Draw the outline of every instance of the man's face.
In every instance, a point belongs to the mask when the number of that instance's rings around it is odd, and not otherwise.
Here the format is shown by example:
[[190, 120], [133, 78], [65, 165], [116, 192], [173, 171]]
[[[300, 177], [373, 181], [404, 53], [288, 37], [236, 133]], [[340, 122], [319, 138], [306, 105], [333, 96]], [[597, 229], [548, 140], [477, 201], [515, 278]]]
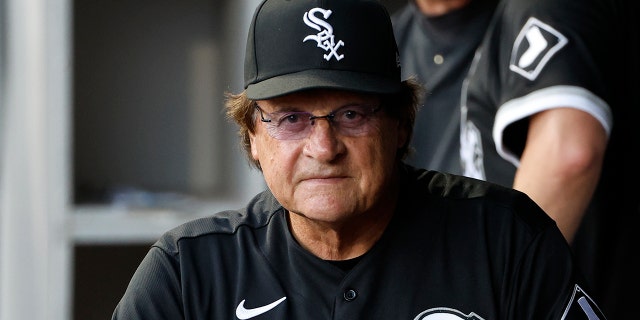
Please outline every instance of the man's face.
[[[313, 90], [267, 100], [258, 101], [263, 117], [272, 121], [268, 123], [262, 122], [258, 109], [255, 134], [250, 136], [252, 157], [260, 163], [267, 185], [282, 205], [291, 212], [305, 216], [309, 219], [331, 223], [343, 221], [375, 208], [388, 191], [390, 180], [394, 172], [397, 149], [405, 143], [407, 133], [399, 127], [399, 121], [388, 117], [383, 110], [368, 113], [381, 105], [377, 96], [333, 90]], [[335, 119], [319, 118], [310, 122], [307, 114], [276, 114], [283, 111], [307, 112], [315, 116], [323, 116], [335, 112]], [[279, 125], [292, 129], [309, 128], [301, 134], [289, 135], [291, 131], [275, 129]], [[361, 110], [368, 120], [358, 123], [358, 114], [347, 110]], [[290, 125], [298, 121], [304, 121], [305, 125]], [[352, 126], [354, 120], [358, 125]]]

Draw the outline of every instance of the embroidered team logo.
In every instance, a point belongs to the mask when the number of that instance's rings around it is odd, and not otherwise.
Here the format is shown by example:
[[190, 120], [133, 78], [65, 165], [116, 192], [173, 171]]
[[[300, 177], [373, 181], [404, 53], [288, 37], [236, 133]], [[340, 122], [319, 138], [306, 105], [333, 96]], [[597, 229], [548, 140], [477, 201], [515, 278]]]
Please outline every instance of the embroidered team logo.
[[448, 308], [435, 308], [424, 311], [414, 318], [414, 320], [485, 320], [473, 312], [467, 315], [466, 315], [459, 311], [454, 309]]
[[[338, 53], [338, 49], [345, 45], [342, 40], [335, 41], [335, 37], [333, 33], [333, 27], [326, 21], [332, 13], [332, 11], [320, 8], [314, 8], [304, 14], [303, 20], [306, 25], [318, 31], [318, 33], [313, 35], [309, 35], [304, 38], [303, 42], [310, 40], [314, 40], [317, 42], [317, 46], [328, 53], [323, 55], [324, 59], [328, 61], [333, 57], [338, 61], [345, 57], [344, 55]], [[317, 14], [321, 14], [320, 18]]]
[[522, 28], [515, 41], [511, 55], [510, 62], [510, 69], [530, 80], [534, 80], [539, 74], [546, 64], [552, 57], [556, 53], [564, 46], [568, 43], [567, 38], [562, 34], [550, 26], [535, 18], [531, 17]]

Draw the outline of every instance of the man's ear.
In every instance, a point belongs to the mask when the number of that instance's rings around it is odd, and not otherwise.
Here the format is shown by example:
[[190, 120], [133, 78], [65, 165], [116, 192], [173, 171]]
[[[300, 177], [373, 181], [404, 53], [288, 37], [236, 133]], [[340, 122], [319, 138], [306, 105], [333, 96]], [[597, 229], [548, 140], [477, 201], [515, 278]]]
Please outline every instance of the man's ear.
[[251, 133], [249, 133], [249, 136], [251, 151], [252, 158], [257, 162], [259, 161], [259, 156], [258, 147], [256, 143], [256, 138], [255, 134]]

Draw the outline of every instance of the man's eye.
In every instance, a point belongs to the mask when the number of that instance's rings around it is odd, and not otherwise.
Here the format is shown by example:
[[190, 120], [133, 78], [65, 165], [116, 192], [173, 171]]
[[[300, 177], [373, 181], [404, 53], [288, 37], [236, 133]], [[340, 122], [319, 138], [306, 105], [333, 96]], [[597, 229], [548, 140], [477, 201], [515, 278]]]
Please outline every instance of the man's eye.
[[345, 117], [351, 119], [357, 118], [357, 117], [361, 116], [361, 114], [357, 112], [352, 110], [349, 110], [345, 112]]
[[289, 124], [293, 124], [302, 121], [302, 115], [297, 113], [289, 113], [283, 115], [278, 122], [280, 124], [286, 123]]
[[351, 121], [358, 120], [362, 119], [364, 117], [364, 113], [363, 112], [351, 109], [347, 110], [343, 110], [339, 112], [336, 116], [341, 120]]

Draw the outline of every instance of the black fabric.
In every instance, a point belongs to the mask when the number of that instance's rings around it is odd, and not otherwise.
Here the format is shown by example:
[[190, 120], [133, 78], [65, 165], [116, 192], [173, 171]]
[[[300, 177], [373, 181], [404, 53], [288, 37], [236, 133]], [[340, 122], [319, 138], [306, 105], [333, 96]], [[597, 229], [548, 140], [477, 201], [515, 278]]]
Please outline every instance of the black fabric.
[[[592, 100], [585, 92], [595, 95], [605, 103], [596, 103], [584, 110], [601, 119], [604, 126], [612, 126], [599, 184], [572, 245], [577, 260], [593, 287], [592, 295], [597, 298], [604, 311], [613, 319], [628, 319], [637, 317], [635, 306], [636, 288], [640, 287], [640, 261], [634, 258], [640, 244], [636, 229], [640, 222], [640, 172], [636, 155], [640, 150], [640, 140], [636, 121], [640, 118], [639, 79], [639, 42], [638, 7], [635, 2], [623, 0], [594, 0], [572, 1], [542, 0], [508, 0], [499, 9], [502, 19], [495, 21], [495, 32], [482, 43], [481, 57], [470, 76], [467, 103], [468, 122], [463, 122], [463, 138], [468, 139], [469, 144], [461, 149], [468, 155], [466, 165], [476, 168], [469, 173], [486, 175], [482, 178], [509, 186], [513, 183], [515, 166], [497, 153], [495, 127], [500, 122], [506, 126], [501, 136], [503, 140], [500, 147], [518, 157], [526, 140], [526, 124], [529, 116], [544, 109], [566, 107], [565, 102], [572, 98]], [[557, 31], [567, 38], [568, 42], [549, 59], [542, 69], [529, 79], [513, 70], [512, 52], [518, 34], [532, 17]], [[554, 38], [541, 29], [548, 44], [555, 44]], [[576, 88], [587, 89], [580, 92]]]
[[553, 221], [522, 193], [474, 179], [405, 167], [399, 205], [392, 220], [380, 240], [347, 272], [309, 253], [295, 241], [289, 231], [286, 213], [269, 192], [260, 193], [243, 210], [223, 212], [187, 223], [163, 235], [142, 262], [111, 319], [236, 319], [236, 309], [276, 305], [254, 319], [421, 319], [457, 315], [462, 319], [516, 319], [520, 320], [560, 319], [566, 311], [566, 319], [586, 319], [577, 301], [578, 297], [588, 300], [588, 290], [571, 260], [570, 250]]
[[397, 57], [397, 49], [388, 12], [384, 6], [375, 0], [265, 0], [259, 6], [254, 14], [249, 33], [245, 59], [245, 88], [250, 99], [266, 99], [301, 90], [313, 88], [335, 88], [374, 93], [393, 93], [400, 90], [400, 67]]
[[[424, 87], [426, 94], [416, 118], [413, 138], [410, 145], [414, 152], [407, 159], [408, 163], [417, 167], [458, 174], [462, 173], [460, 161], [460, 100], [463, 81], [467, 74], [476, 48], [482, 39], [498, 0], [473, 0], [464, 8], [436, 17], [428, 17], [422, 14], [416, 6], [414, 1], [410, 1], [392, 17], [395, 35], [399, 48], [403, 79], [415, 76]], [[443, 61], [434, 61], [436, 56], [442, 57]]]

